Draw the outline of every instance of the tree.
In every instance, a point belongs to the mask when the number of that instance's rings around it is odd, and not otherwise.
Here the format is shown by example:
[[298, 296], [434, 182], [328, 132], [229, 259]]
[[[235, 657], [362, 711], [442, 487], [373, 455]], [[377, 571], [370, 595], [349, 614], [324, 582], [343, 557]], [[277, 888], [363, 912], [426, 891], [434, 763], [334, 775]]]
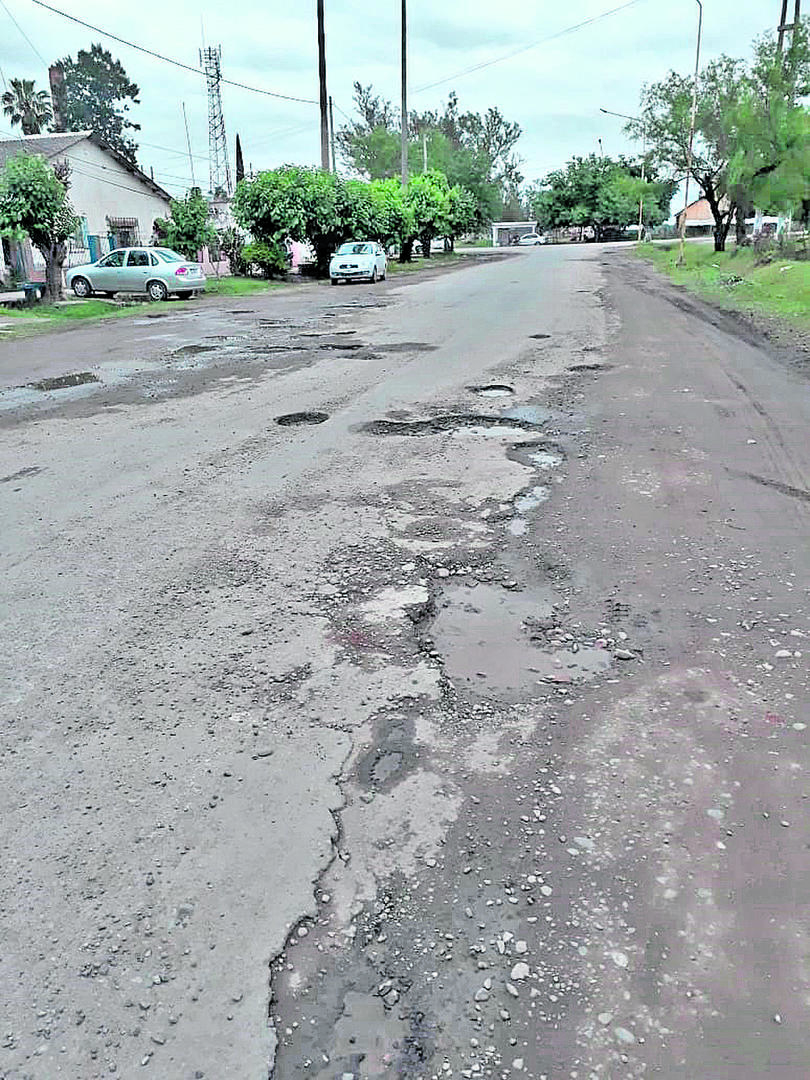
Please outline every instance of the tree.
[[287, 270], [287, 263], [283, 251], [275, 244], [269, 244], [263, 241], [254, 241], [242, 247], [241, 256], [246, 271], [251, 274], [256, 267], [263, 278], [270, 278], [275, 275], [285, 275]]
[[191, 260], [197, 259], [201, 250], [212, 245], [217, 239], [217, 233], [210, 219], [209, 207], [199, 188], [195, 187], [189, 191], [184, 199], [178, 200], [172, 199], [170, 203], [171, 216], [167, 219], [156, 219], [155, 228], [165, 239], [166, 246], [181, 253]]
[[0, 234], [20, 241], [27, 235], [43, 256], [46, 266], [46, 296], [54, 301], [62, 297], [62, 271], [67, 252], [66, 241], [75, 232], [78, 222], [68, 198], [69, 168], [65, 162], [53, 169], [43, 157], [21, 152], [8, 160], [0, 176]]
[[399, 179], [373, 180], [368, 186], [372, 198], [373, 214], [370, 236], [387, 248], [393, 244], [397, 244], [400, 250], [400, 259], [411, 244], [416, 234], [415, 218], [412, 207], [407, 202]]
[[256, 239], [274, 247], [279, 260], [285, 257], [285, 243], [288, 239], [302, 241], [306, 238], [305, 228], [306, 220], [299, 179], [300, 170], [288, 167], [258, 173], [255, 178], [242, 180], [237, 186], [232, 205], [235, 221]]
[[447, 235], [452, 249], [456, 239], [473, 229], [478, 221], [478, 210], [475, 198], [471, 192], [455, 184], [449, 191], [448, 230]]
[[25, 135], [39, 134], [52, 118], [52, 111], [48, 93], [44, 90], [36, 91], [34, 80], [20, 79], [10, 79], [9, 88], [2, 94], [3, 113], [10, 118], [11, 126], [20, 125]]
[[247, 269], [244, 258], [245, 238], [241, 230], [234, 226], [229, 226], [219, 231], [218, 237], [220, 250], [228, 260], [231, 273], [235, 275], [245, 274]]
[[239, 134], [237, 132], [236, 139], [236, 168], [235, 172], [237, 185], [243, 178], [244, 180], [245, 174], [243, 154], [241, 142]]
[[139, 87], [131, 82], [120, 62], [99, 44], [92, 44], [90, 50], [79, 50], [75, 61], [69, 56], [58, 62], [62, 77], [57, 84], [56, 101], [61, 130], [91, 130], [134, 165], [136, 161], [137, 144], [128, 136], [128, 132], [140, 130], [140, 126], [127, 118], [131, 104], [139, 104]]
[[430, 171], [410, 178], [405, 201], [413, 212], [415, 233], [421, 241], [423, 254], [426, 258], [430, 257], [431, 242], [437, 236], [449, 235], [450, 190], [446, 176], [439, 171]]

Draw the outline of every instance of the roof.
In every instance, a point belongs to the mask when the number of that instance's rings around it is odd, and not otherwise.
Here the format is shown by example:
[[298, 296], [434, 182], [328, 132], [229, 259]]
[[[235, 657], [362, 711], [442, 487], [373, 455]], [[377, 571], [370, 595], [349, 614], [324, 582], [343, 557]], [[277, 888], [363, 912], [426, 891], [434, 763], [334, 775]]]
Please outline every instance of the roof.
[[21, 151], [43, 155], [47, 160], [60, 156], [76, 144], [85, 140], [90, 141], [115, 159], [118, 164], [141, 182], [154, 194], [169, 201], [172, 197], [153, 180], [91, 130], [83, 130], [78, 132], [48, 133], [33, 135], [19, 135], [12, 138], [0, 139], [0, 169], [6, 161]]

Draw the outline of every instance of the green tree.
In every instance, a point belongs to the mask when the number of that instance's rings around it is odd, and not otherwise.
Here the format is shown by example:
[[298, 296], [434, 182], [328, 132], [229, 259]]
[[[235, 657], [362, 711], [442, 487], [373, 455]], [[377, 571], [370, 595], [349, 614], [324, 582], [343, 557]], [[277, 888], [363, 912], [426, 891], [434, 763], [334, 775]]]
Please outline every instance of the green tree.
[[[722, 55], [699, 73], [696, 118], [691, 174], [709, 205], [714, 219], [715, 250], [724, 251], [728, 233], [735, 216], [738, 202], [729, 171], [730, 162], [738, 147], [738, 133], [734, 120], [735, 106], [745, 87], [746, 72], [742, 61]], [[670, 172], [671, 179], [680, 181], [687, 173], [690, 120], [694, 78], [680, 75], [673, 71], [664, 80], [645, 87], [642, 93], [640, 120], [629, 124], [627, 129], [640, 138], [644, 127], [653, 161]]]
[[373, 180], [368, 186], [374, 204], [374, 214], [370, 236], [386, 247], [396, 244], [400, 250], [400, 256], [411, 245], [416, 234], [416, 227], [413, 209], [406, 199], [399, 179]]
[[449, 235], [450, 190], [446, 175], [437, 171], [430, 171], [411, 177], [405, 199], [413, 214], [415, 232], [421, 243], [424, 257], [429, 258], [431, 243], [435, 237]]
[[74, 61], [69, 55], [57, 63], [62, 73], [56, 96], [57, 112], [61, 122], [60, 130], [91, 130], [132, 163], [136, 164], [137, 144], [129, 137], [128, 132], [140, 130], [140, 125], [131, 121], [127, 115], [132, 104], [139, 104], [139, 87], [131, 81], [121, 63], [99, 44], [92, 44], [89, 50], [79, 50]]
[[210, 219], [209, 206], [198, 187], [191, 188], [185, 198], [178, 200], [172, 199], [170, 203], [171, 216], [167, 219], [156, 219], [155, 228], [164, 239], [166, 246], [181, 253], [191, 260], [197, 259], [201, 250], [212, 245], [217, 239], [217, 233]]
[[477, 202], [472, 193], [459, 185], [454, 185], [448, 192], [449, 204], [447, 220], [447, 238], [453, 248], [455, 240], [472, 230], [479, 223]]
[[58, 166], [59, 175], [42, 156], [21, 152], [8, 160], [0, 176], [0, 235], [22, 240], [27, 236], [43, 256], [46, 266], [46, 296], [53, 301], [63, 296], [62, 273], [67, 251], [66, 242], [77, 228], [77, 219], [68, 198], [69, 168], [64, 164]]
[[290, 240], [302, 241], [306, 239], [306, 216], [299, 179], [301, 171], [290, 166], [261, 172], [255, 178], [242, 180], [237, 186], [232, 205], [233, 214], [237, 224], [251, 234], [255, 240], [260, 240], [274, 248], [278, 263], [285, 258], [285, 241]]
[[20, 125], [25, 135], [39, 134], [52, 118], [52, 112], [49, 95], [45, 90], [36, 91], [34, 80], [12, 78], [9, 82], [9, 88], [2, 95], [3, 113], [10, 118], [11, 126]]
[[287, 264], [283, 251], [275, 244], [270, 244], [263, 241], [254, 241], [242, 247], [241, 258], [247, 272], [252, 274], [256, 267], [261, 275], [266, 278], [286, 274]]
[[228, 260], [230, 268], [232, 274], [237, 275], [245, 274], [247, 269], [243, 254], [245, 245], [245, 237], [243, 233], [238, 227], [229, 226], [220, 230], [218, 236], [220, 250]]

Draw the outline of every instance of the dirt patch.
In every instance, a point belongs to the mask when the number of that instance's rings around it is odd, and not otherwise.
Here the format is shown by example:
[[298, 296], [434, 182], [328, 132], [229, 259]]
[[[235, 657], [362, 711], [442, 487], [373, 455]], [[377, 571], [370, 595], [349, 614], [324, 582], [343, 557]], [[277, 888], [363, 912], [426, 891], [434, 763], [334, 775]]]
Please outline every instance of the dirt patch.
[[173, 351], [172, 356], [192, 356], [217, 350], [217, 346], [197, 343], [183, 346]]
[[282, 426], [315, 425], [323, 423], [329, 419], [329, 414], [321, 412], [296, 412], [298, 413], [285, 414], [276, 418], [275, 422]]
[[90, 372], [79, 372], [62, 376], [43, 379], [30, 385], [37, 390], [46, 391], [73, 387], [94, 382], [100, 382], [99, 377]]
[[33, 466], [24, 468], [12, 474], [0, 478], [0, 483], [7, 483], [23, 479], [37, 474], [42, 472], [42, 468]]

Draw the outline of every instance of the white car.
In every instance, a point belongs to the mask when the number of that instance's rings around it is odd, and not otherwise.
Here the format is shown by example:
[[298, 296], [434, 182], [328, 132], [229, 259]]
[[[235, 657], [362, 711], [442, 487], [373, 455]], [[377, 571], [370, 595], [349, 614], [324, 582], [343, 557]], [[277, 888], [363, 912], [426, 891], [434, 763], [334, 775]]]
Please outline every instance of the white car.
[[342, 280], [363, 280], [374, 283], [378, 280], [385, 280], [387, 273], [387, 257], [382, 247], [374, 241], [351, 241], [343, 244], [333, 256], [330, 262], [330, 277], [332, 285], [337, 285]]
[[520, 237], [518, 241], [518, 246], [539, 246], [547, 243], [547, 239], [546, 237], [535, 232], [531, 232]]
[[65, 275], [67, 287], [72, 289], [77, 297], [83, 299], [98, 293], [111, 297], [118, 293], [144, 293], [155, 301], [166, 300], [171, 293], [182, 299], [188, 299], [206, 288], [206, 278], [199, 264], [167, 248], [117, 248], [94, 263], [71, 268]]

